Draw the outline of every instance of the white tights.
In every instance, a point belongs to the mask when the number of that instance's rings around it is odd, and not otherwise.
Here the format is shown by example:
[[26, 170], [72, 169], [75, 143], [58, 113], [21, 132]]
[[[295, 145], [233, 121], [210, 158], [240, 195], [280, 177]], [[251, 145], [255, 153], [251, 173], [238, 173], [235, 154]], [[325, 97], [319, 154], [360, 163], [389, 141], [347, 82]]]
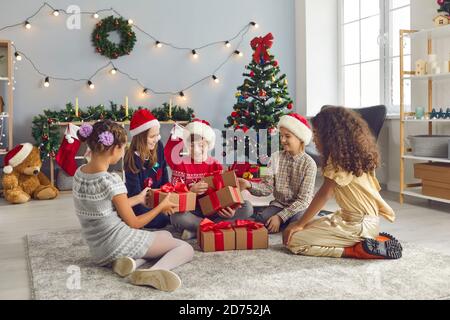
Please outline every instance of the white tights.
[[145, 256], [136, 260], [136, 266], [138, 268], [151, 259], [159, 259], [150, 269], [156, 270], [157, 269], [171, 270], [192, 260], [194, 253], [192, 246], [185, 242], [174, 238], [170, 232], [166, 231], [155, 231], [155, 237]]

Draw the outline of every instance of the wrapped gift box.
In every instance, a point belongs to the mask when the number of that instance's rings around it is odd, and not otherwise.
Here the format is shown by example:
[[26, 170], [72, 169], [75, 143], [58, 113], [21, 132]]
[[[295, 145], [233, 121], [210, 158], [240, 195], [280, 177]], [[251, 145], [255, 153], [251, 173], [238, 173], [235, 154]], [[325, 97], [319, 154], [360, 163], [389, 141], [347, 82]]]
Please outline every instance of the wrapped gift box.
[[233, 225], [233, 229], [235, 230], [236, 242], [236, 250], [247, 250], [268, 249], [268, 231], [262, 223], [258, 223], [253, 221], [241, 220], [237, 220]]
[[202, 251], [207, 252], [211, 252], [226, 251], [235, 250], [236, 244], [235, 232], [230, 222], [224, 222], [214, 223], [208, 219], [204, 219], [200, 224], [198, 231], [198, 243]]
[[170, 194], [170, 201], [179, 205], [175, 208], [175, 212], [182, 213], [189, 211], [194, 211], [196, 207], [196, 194], [188, 191], [188, 190], [184, 184], [178, 183], [174, 186], [169, 183], [159, 189], [151, 190], [148, 195], [147, 202], [147, 207], [154, 208]]
[[232, 187], [238, 187], [238, 184], [237, 177], [234, 171], [227, 171], [223, 173], [222, 173], [218, 171], [212, 174], [208, 175], [203, 178], [203, 181], [207, 183], [210, 188], [213, 188], [217, 190], [227, 186]]
[[229, 187], [225, 187], [217, 191], [209, 190], [205, 196], [199, 200], [200, 207], [202, 212], [205, 216], [209, 216], [214, 214], [218, 211], [222, 209], [227, 207], [236, 208], [240, 205], [244, 203], [244, 201], [240, 191], [238, 188]]

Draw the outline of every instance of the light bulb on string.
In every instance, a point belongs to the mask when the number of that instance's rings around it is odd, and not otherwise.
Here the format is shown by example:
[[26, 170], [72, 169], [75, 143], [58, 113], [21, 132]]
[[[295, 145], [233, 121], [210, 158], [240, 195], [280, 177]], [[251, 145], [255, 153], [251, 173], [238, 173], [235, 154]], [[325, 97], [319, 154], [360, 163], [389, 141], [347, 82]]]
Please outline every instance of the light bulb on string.
[[22, 59], [22, 57], [19, 52], [15, 52], [15, 57], [17, 61], [21, 61]]
[[258, 23], [257, 23], [253, 21], [249, 23], [256, 29], [260, 28], [259, 27]]
[[99, 14], [98, 13], [94, 13], [93, 16], [94, 19], [99, 19]]
[[128, 23], [129, 25], [133, 25], [134, 23], [135, 22], [131, 19], [128, 19]]
[[28, 21], [26, 21], [25, 24], [25, 28], [29, 30], [30, 28], [31, 30], [31, 23]]
[[149, 95], [149, 89], [148, 88], [144, 88], [141, 94], [143, 98], [144, 97], [146, 96]]
[[226, 41], [225, 43], [225, 47], [230, 48], [231, 46], [231, 45], [230, 41]]
[[162, 43], [160, 41], [156, 41], [155, 44], [155, 45], [157, 48], [161, 48], [162, 47]]
[[87, 82], [87, 84], [92, 91], [95, 87], [94, 83], [90, 80]]
[[112, 74], [110, 75], [115, 75], [117, 72], [117, 68], [112, 68], [114, 69], [111, 69], [110, 73]]
[[48, 88], [50, 86], [49, 77], [47, 76], [44, 81], [44, 87]]
[[215, 83], [219, 83], [220, 81], [220, 80], [216, 75], [212, 75], [212, 78]]
[[185, 100], [186, 100], [186, 97], [183, 91], [179, 92], [179, 95], [180, 99]]
[[59, 17], [59, 10], [55, 9], [53, 12], [53, 16], [57, 17], [58, 15]]
[[237, 50], [235, 50], [234, 53], [240, 57], [244, 56], [243, 55], [243, 53], [241, 51]]
[[197, 59], [199, 55], [198, 54], [196, 50], [194, 49], [191, 51], [194, 59]]

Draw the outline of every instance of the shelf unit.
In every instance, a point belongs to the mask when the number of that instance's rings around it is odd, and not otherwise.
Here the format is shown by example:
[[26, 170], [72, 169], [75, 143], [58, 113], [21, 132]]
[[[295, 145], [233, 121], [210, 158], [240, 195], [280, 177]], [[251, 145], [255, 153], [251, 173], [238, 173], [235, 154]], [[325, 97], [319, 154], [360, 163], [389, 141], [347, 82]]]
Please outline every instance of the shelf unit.
[[[55, 159], [51, 157], [50, 158], [50, 179], [52, 184], [55, 185], [55, 170], [56, 166]], [[84, 123], [88, 123], [95, 124], [95, 120], [94, 122], [60, 122], [56, 124], [61, 127], [61, 129], [65, 127], [70, 124], [70, 123], [75, 125], [80, 126]], [[186, 121], [160, 121], [161, 126], [162, 125], [173, 125], [176, 123], [181, 125], [185, 125], [189, 123]], [[118, 124], [125, 128], [125, 127], [129, 126], [130, 122], [128, 121], [124, 121], [126, 122], [115, 122]], [[83, 156], [76, 156], [75, 159], [78, 160], [83, 160], [86, 158]], [[121, 161], [121, 166], [123, 170], [124, 163], [123, 162], [123, 157]], [[122, 178], [124, 179], [124, 172], [122, 169]]]
[[[6, 56], [5, 74], [0, 74], [0, 85], [2, 89], [0, 92], [1, 93], [5, 94], [4, 99], [6, 109], [3, 111], [7, 113], [0, 116], [3, 120], [7, 118], [7, 123], [8, 129], [7, 133], [8, 137], [7, 146], [5, 151], [0, 150], [0, 156], [5, 155], [13, 146], [13, 102], [14, 104], [13, 95], [13, 50], [12, 46], [11, 41], [7, 40], [0, 40], [0, 49], [2, 53]], [[3, 88], [6, 88], [4, 93]]]
[[450, 79], [450, 73], [444, 73], [431, 75], [415, 76], [415, 71], [408, 71], [404, 70], [404, 44], [405, 38], [416, 39], [421, 37], [425, 37], [427, 44], [427, 54], [433, 54], [433, 40], [450, 37], [450, 25], [448, 26], [422, 30], [400, 30], [400, 203], [403, 204], [405, 195], [444, 203], [450, 203], [450, 200], [429, 196], [422, 194], [422, 183], [409, 184], [405, 183], [405, 161], [425, 161], [430, 163], [435, 162], [450, 163], [450, 159], [429, 157], [421, 157], [415, 156], [410, 152], [413, 150], [405, 148], [405, 126], [410, 123], [419, 123], [428, 124], [428, 135], [433, 135], [433, 125], [439, 123], [450, 124], [450, 119], [408, 119], [416, 113], [405, 112], [404, 82], [407, 80], [416, 81], [428, 81], [428, 86], [427, 90], [428, 98], [428, 115], [433, 110], [433, 83], [436, 81], [446, 80]]

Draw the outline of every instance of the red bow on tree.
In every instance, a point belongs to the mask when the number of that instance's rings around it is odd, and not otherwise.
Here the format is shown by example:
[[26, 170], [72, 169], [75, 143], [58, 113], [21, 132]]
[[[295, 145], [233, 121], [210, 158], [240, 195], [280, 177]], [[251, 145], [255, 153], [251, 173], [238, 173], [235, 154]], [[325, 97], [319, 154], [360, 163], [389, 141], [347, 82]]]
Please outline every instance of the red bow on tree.
[[272, 33], [268, 33], [266, 36], [262, 37], [257, 37], [252, 40], [250, 44], [251, 44], [252, 49], [255, 50], [254, 55], [253, 53], [253, 58], [256, 63], [260, 63], [261, 59], [262, 56], [265, 61], [270, 61], [270, 56], [267, 50], [271, 48], [272, 46], [274, 37], [273, 37]]

